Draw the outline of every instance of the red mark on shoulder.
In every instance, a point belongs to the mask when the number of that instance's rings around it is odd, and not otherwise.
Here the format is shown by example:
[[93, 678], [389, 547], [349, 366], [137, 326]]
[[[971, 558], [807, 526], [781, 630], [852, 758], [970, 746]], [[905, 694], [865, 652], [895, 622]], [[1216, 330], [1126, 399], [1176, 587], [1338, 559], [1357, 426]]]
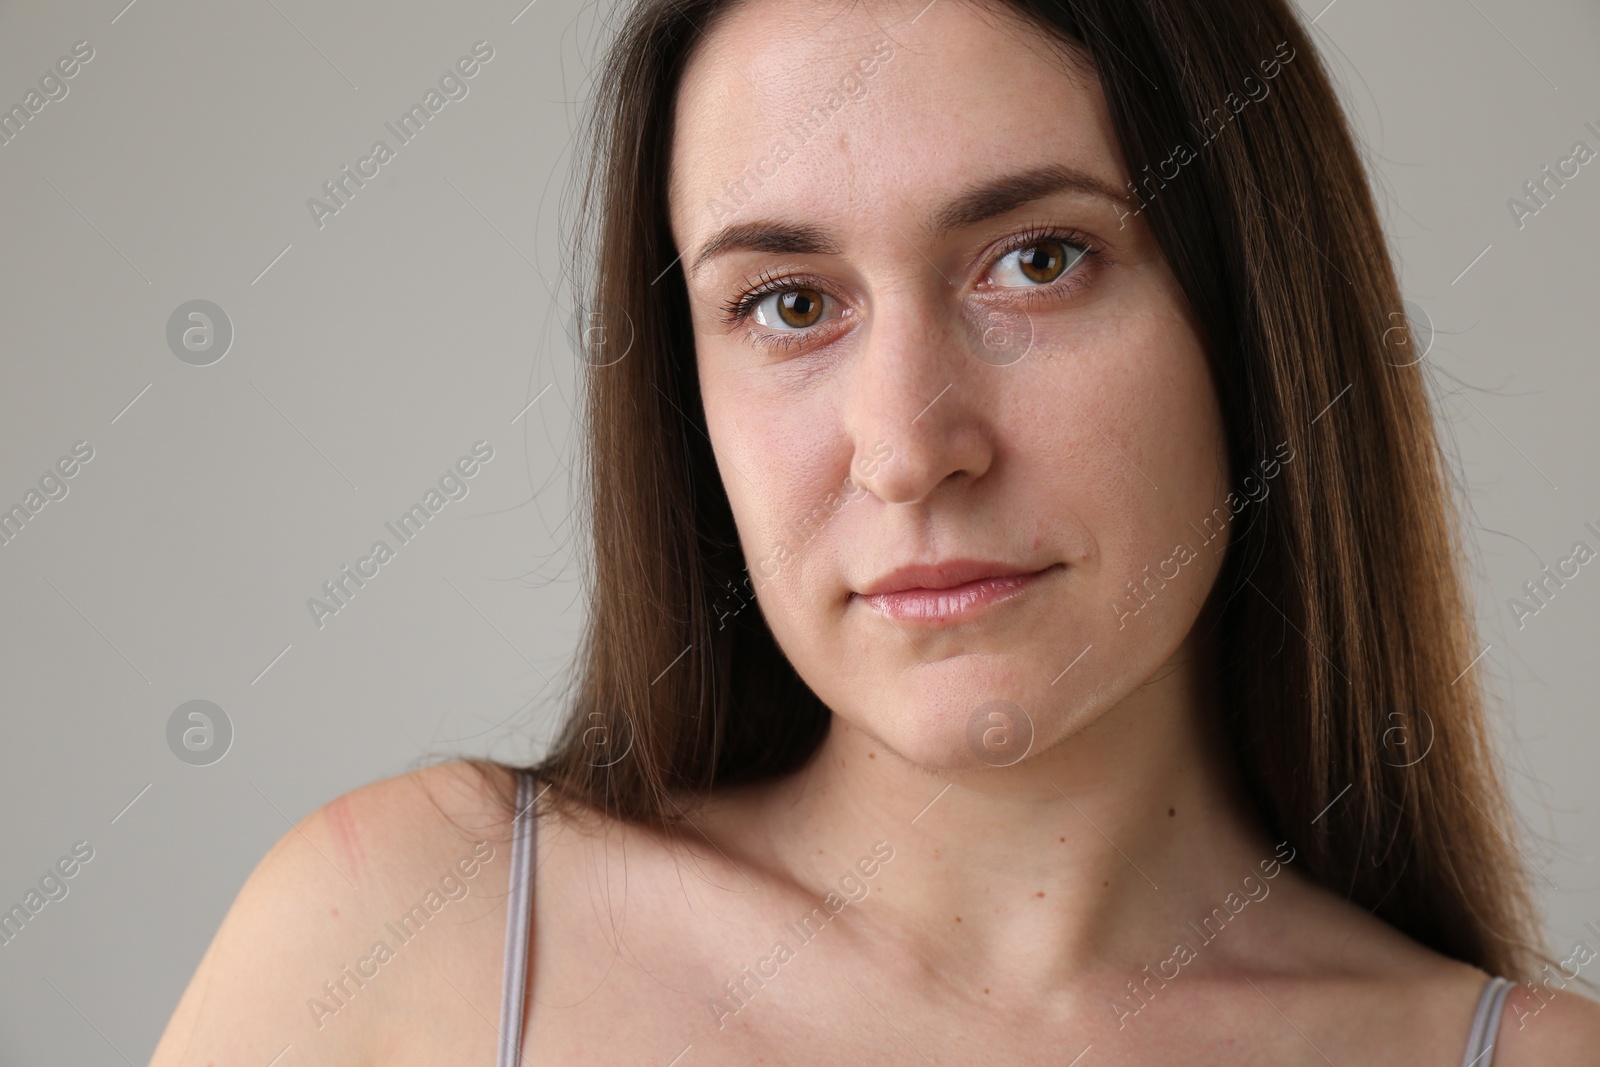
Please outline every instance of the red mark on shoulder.
[[328, 825], [337, 845], [342, 861], [339, 868], [359, 887], [364, 855], [358, 834], [356, 820], [347, 796], [341, 796], [326, 806], [324, 810]]

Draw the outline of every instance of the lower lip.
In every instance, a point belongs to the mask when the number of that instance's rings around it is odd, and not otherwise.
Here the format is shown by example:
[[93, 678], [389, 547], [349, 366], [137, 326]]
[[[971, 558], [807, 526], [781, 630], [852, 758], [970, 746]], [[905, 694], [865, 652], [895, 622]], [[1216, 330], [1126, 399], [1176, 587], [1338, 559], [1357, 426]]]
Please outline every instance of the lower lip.
[[1016, 598], [1037, 581], [1062, 565], [1058, 564], [1030, 574], [982, 579], [945, 589], [911, 589], [890, 593], [860, 596], [871, 608], [887, 618], [904, 622], [936, 623], [969, 618], [997, 603]]

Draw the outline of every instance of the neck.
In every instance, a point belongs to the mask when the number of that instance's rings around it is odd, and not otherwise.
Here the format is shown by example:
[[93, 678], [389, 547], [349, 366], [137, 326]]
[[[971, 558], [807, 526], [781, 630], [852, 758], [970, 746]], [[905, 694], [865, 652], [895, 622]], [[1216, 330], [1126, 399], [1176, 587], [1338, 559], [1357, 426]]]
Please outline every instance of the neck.
[[773, 845], [794, 858], [793, 877], [826, 892], [881, 840], [894, 850], [850, 915], [864, 929], [884, 936], [934, 967], [980, 968], [998, 982], [1057, 983], [1080, 973], [1164, 958], [1182, 933], [1198, 948], [1204, 931], [1189, 932], [1247, 878], [1262, 879], [1261, 862], [1274, 860], [1274, 847], [1242, 796], [1203, 682], [1208, 670], [1186, 646], [1152, 681], [1057, 744], [1010, 767], [935, 773], [906, 761], [839, 717], [813, 761], [774, 790]]

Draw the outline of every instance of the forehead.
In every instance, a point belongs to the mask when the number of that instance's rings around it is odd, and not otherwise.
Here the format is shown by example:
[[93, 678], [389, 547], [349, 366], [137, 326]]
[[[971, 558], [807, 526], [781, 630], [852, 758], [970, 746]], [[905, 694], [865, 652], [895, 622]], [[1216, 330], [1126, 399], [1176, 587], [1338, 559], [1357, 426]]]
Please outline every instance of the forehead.
[[816, 219], [843, 233], [890, 214], [923, 216], [951, 195], [990, 174], [1057, 162], [1086, 172], [1116, 190], [1125, 187], [1125, 175], [1099, 84], [1082, 60], [1000, 6], [963, 0], [840, 3], [836, 0], [753, 0], [729, 14], [700, 41], [678, 91], [669, 178], [671, 227], [680, 251], [695, 249], [726, 222], [775, 215]]

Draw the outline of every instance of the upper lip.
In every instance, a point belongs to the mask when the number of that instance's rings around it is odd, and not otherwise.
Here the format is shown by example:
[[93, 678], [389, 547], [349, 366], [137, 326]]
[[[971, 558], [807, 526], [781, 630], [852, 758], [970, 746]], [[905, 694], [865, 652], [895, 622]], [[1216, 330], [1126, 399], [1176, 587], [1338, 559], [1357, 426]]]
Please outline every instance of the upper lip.
[[1034, 566], [1021, 566], [1001, 562], [969, 559], [951, 559], [928, 564], [912, 565], [901, 567], [876, 580], [859, 590], [859, 595], [868, 596], [893, 593], [916, 589], [946, 589], [982, 579], [1010, 577], [1035, 573], [1045, 568]]

